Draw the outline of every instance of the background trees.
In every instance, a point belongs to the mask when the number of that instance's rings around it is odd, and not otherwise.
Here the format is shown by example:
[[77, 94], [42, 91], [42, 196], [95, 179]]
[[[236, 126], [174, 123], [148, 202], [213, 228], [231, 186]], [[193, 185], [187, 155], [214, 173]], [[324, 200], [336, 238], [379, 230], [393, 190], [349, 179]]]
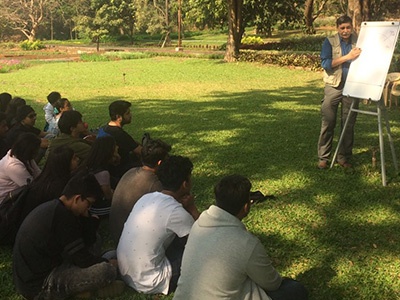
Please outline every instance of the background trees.
[[[129, 39], [133, 44], [136, 32], [162, 35], [161, 45], [169, 45], [171, 33], [177, 31], [178, 0], [0, 0], [0, 40], [45, 39], [65, 39], [88, 38], [98, 43], [104, 38], [117, 39]], [[275, 29], [301, 29], [306, 33], [315, 34], [314, 22], [321, 16], [336, 16], [346, 13], [353, 17], [355, 29], [358, 30], [362, 21], [369, 20], [383, 20], [393, 18], [397, 18], [400, 13], [400, 2], [395, 0], [281, 0], [184, 0], [182, 4], [182, 31], [189, 30], [218, 29], [227, 32], [226, 60], [235, 60], [238, 54], [242, 37], [246, 27], [254, 28], [254, 33], [270, 37]]]

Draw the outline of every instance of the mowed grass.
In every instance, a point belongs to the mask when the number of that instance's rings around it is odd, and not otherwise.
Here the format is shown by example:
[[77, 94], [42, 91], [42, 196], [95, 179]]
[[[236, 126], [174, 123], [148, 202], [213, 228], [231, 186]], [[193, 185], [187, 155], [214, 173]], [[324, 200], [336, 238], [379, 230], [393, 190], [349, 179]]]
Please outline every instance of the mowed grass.
[[[45, 97], [51, 90], [56, 90], [69, 99], [93, 129], [109, 120], [107, 108], [113, 100], [124, 99], [132, 102], [133, 122], [124, 128], [139, 140], [144, 132], [149, 132], [153, 138], [161, 138], [173, 145], [173, 153], [190, 157], [194, 163], [193, 189], [199, 208], [203, 210], [213, 203], [213, 186], [224, 175], [238, 173], [248, 176], [256, 189], [268, 194], [274, 194], [278, 199], [255, 205], [245, 221], [247, 228], [260, 238], [281, 274], [295, 278], [304, 283], [310, 292], [310, 299], [400, 299], [400, 218], [399, 183], [386, 142], [386, 164], [389, 183], [387, 187], [382, 187], [378, 156], [378, 167], [371, 164], [372, 151], [378, 147], [377, 119], [363, 114], [358, 117], [354, 151], [355, 169], [348, 172], [337, 166], [330, 170], [322, 171], [317, 169], [316, 147], [320, 128], [320, 101], [323, 96], [322, 74], [314, 72], [254, 64], [240, 63], [228, 64], [215, 60], [155, 57], [145, 59], [89, 63], [76, 62], [60, 63], [46, 63], [8, 74], [0, 74], [1, 89], [26, 99], [38, 112], [38, 127], [43, 127], [44, 120], [42, 108], [46, 102]], [[14, 292], [11, 277], [11, 250], [1, 247], [0, 261], [1, 299], [19, 299]], [[398, 108], [393, 108], [389, 113], [395, 148], [399, 153], [400, 124]], [[129, 290], [118, 299], [154, 299]], [[376, 104], [362, 105], [363, 109], [376, 110]]]

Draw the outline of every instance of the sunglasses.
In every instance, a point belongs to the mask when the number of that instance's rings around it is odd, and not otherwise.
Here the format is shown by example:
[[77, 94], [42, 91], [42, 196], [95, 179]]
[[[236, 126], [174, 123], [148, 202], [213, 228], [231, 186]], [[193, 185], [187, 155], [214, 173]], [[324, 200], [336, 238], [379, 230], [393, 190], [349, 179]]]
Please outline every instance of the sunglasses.
[[31, 113], [33, 114], [29, 114], [27, 117], [32, 119], [36, 117], [38, 115], [35, 113]]

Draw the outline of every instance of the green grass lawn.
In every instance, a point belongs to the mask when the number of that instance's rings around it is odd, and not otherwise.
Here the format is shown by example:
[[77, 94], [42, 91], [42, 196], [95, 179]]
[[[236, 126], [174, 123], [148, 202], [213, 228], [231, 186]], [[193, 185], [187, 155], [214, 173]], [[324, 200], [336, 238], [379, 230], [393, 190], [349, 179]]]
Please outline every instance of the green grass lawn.
[[[190, 157], [195, 165], [193, 176], [194, 186], [193, 190], [199, 207], [203, 210], [213, 203], [212, 187], [223, 175], [239, 173], [249, 177], [255, 189], [278, 196], [276, 200], [255, 205], [245, 222], [249, 230], [259, 237], [282, 275], [296, 278], [305, 284], [310, 292], [310, 299], [400, 299], [400, 207], [399, 192], [400, 182], [394, 171], [388, 145], [386, 153], [389, 184], [386, 188], [382, 186], [379, 166], [374, 169], [371, 163], [372, 150], [378, 147], [378, 133], [376, 117], [360, 115], [356, 126], [354, 154], [356, 168], [348, 173], [337, 165], [331, 170], [317, 170], [316, 146], [320, 128], [319, 102], [323, 96], [322, 74], [308, 71], [243, 63], [226, 64], [221, 61], [183, 58], [156, 57], [143, 59], [88, 63], [80, 62], [46, 63], [10, 73], [0, 74], [1, 89], [26, 99], [38, 111], [38, 126], [43, 127], [44, 119], [42, 108], [47, 94], [54, 89], [61, 92], [85, 118], [92, 128], [101, 125], [108, 120], [107, 106], [114, 100], [123, 99], [132, 102], [133, 122], [124, 128], [139, 140], [144, 132], [148, 132], [155, 138], [161, 138], [173, 145], [173, 153]], [[19, 299], [14, 292], [11, 277], [11, 251], [1, 247], [0, 257], [1, 299]], [[389, 112], [396, 149], [399, 153], [400, 123], [399, 111], [396, 107]], [[153, 299], [128, 290], [120, 299]], [[376, 109], [373, 105], [362, 105], [363, 109]]]

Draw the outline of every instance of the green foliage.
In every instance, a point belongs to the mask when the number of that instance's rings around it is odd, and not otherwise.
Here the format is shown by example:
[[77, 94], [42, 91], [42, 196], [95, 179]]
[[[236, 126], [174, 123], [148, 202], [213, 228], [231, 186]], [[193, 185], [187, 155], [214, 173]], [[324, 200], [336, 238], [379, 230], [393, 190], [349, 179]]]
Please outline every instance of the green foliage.
[[289, 66], [300, 67], [312, 70], [321, 70], [319, 53], [311, 52], [306, 52], [270, 51], [264, 51], [242, 50], [239, 57], [239, 61], [253, 62], [257, 62], [265, 64], [270, 64], [282, 66]]
[[119, 52], [107, 52], [103, 55], [112, 59], [121, 59], [125, 60], [149, 58], [157, 55], [155, 53], [147, 52], [121, 52], [117, 51]]
[[5, 43], [0, 43], [0, 48], [5, 49], [12, 49], [17, 47], [19, 45], [13, 42], [7, 42]]
[[264, 40], [260, 37], [256, 36], [247, 36], [242, 38], [241, 43], [243, 45], [260, 45], [264, 44]]
[[310, 36], [304, 36], [294, 37], [286, 39], [281, 39], [280, 41], [272, 42], [265, 43], [260, 45], [256, 45], [256, 47], [247, 47], [245, 44], [241, 47], [245, 49], [264, 50], [290, 51], [321, 51], [322, 44], [326, 36], [318, 35], [314, 35]]
[[109, 61], [111, 60], [109, 56], [104, 55], [95, 53], [82, 53], [81, 55], [80, 53], [80, 58], [82, 61], [91, 62], [100, 62]]
[[3, 59], [5, 60], [0, 60], [0, 73], [8, 73], [12, 71], [23, 69], [29, 66], [28, 65], [26, 62], [18, 60], [13, 59], [9, 60], [7, 60]]
[[20, 44], [20, 48], [27, 51], [30, 50], [40, 50], [45, 48], [45, 46], [42, 42], [38, 40], [34, 41], [24, 40], [26, 41], [21, 42]]

